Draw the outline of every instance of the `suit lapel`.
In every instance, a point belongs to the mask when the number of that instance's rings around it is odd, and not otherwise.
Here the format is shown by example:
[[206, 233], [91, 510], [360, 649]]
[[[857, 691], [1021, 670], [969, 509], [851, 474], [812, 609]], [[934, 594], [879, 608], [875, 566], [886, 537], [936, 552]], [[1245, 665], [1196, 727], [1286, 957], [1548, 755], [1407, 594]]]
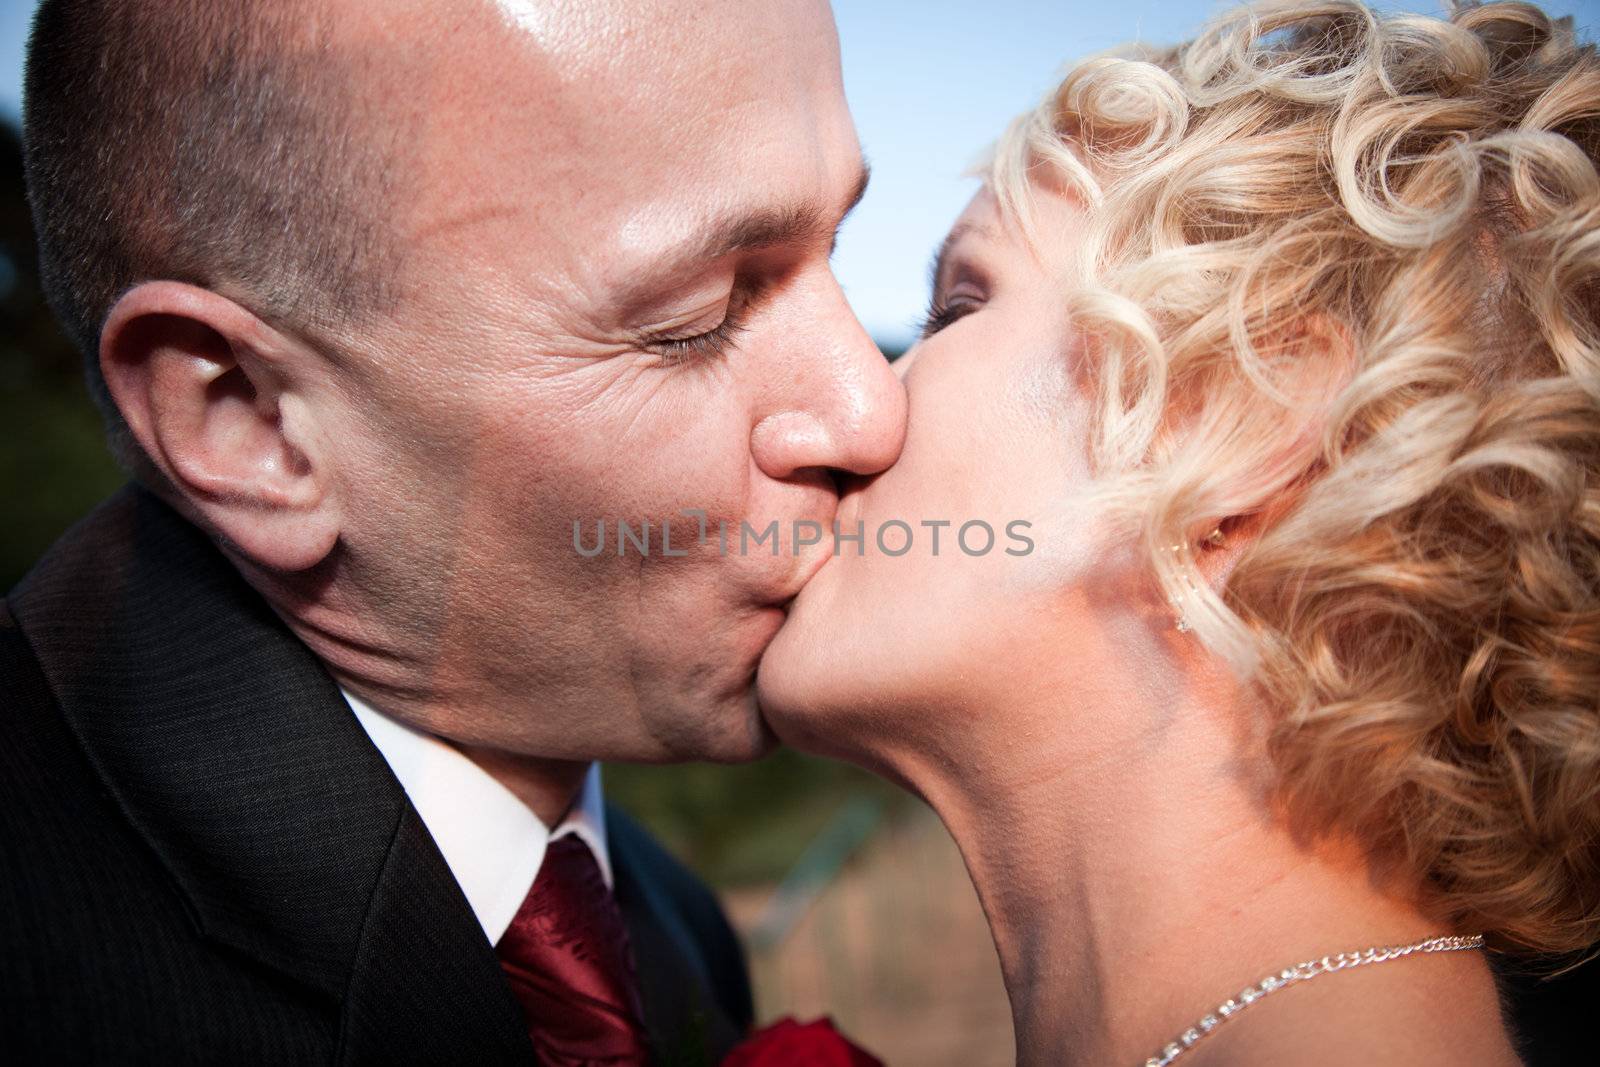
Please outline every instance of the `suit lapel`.
[[618, 904], [623, 913], [638, 970], [647, 1031], [657, 1067], [700, 1067], [717, 1062], [742, 1036], [713, 993], [710, 971], [698, 948], [698, 939], [686, 924], [681, 910], [666, 895], [663, 879], [655, 876], [658, 848], [637, 825], [613, 809], [608, 809], [608, 836]]
[[344, 1058], [456, 1058], [466, 1049], [500, 1062], [530, 1054], [517, 1008], [467, 903], [398, 783], [323, 669], [202, 534], [147, 492], [129, 487], [64, 537], [10, 598], [14, 614], [36, 654], [69, 726], [122, 811], [169, 871], [203, 934], [344, 1004]]
[[380, 879], [351, 976], [339, 1058], [341, 1063], [498, 1063], [510, 1060], [531, 1061], [532, 1054], [523, 1014], [500, 970], [499, 962], [454, 880], [435, 876], [443, 861], [415, 810], [407, 806]]

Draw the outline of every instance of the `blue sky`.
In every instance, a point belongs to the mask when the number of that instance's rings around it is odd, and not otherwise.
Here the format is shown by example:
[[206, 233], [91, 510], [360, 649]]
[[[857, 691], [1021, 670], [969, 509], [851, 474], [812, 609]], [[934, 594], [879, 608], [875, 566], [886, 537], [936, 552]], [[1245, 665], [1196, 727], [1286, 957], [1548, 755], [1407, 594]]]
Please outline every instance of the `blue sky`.
[[[1031, 105], [1067, 61], [1136, 37], [1155, 42], [1172, 42], [1190, 35], [1210, 13], [1232, 4], [1210, 0], [836, 0], [847, 94], [874, 176], [871, 191], [841, 235], [835, 266], [854, 307], [874, 336], [889, 344], [905, 344], [925, 303], [927, 258], [977, 184], [963, 175], [1012, 116]], [[0, 113], [17, 113], [23, 43], [34, 0], [0, 0]], [[1574, 14], [1586, 39], [1595, 40], [1600, 22], [1600, 0], [1549, 0], [1543, 7], [1553, 15]], [[1439, 0], [1379, 0], [1379, 7], [1435, 13], [1443, 9]]]

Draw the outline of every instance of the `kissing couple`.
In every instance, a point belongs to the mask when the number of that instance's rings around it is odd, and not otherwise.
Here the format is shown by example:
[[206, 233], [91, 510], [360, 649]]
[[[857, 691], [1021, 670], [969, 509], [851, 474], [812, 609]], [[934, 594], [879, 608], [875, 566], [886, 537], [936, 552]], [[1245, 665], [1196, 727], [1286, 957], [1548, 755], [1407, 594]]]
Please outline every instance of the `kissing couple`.
[[753, 1008], [740, 948], [710, 893], [603, 797], [595, 762], [745, 761], [782, 743], [866, 766], [927, 800], [959, 844], [998, 946], [1022, 1064], [1575, 1063], [1600, 919], [1600, 59], [1571, 26], [1521, 2], [1459, 6], [1445, 18], [1379, 14], [1357, 0], [1262, 3], [1225, 12], [1177, 47], [1131, 46], [1073, 64], [1041, 102], [999, 135], [978, 191], [939, 249], [922, 339], [891, 366], [855, 320], [828, 263], [836, 230], [868, 187], [827, 6], [812, 0], [429, 1], [43, 0], [28, 45], [24, 114], [27, 176], [47, 299], [78, 345], [129, 485], [63, 537], [0, 606], [2, 993], [24, 1061], [657, 1064], [837, 1062], [749, 1037]]

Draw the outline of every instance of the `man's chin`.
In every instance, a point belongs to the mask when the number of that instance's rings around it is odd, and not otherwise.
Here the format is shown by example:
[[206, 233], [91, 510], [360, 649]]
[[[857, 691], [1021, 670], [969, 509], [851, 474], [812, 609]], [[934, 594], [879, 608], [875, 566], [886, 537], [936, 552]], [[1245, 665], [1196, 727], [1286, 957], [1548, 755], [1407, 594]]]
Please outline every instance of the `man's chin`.
[[758, 705], [755, 684], [751, 683], [737, 709], [726, 717], [728, 728], [711, 748], [708, 754], [699, 758], [727, 764], [751, 762], [769, 754], [781, 744], [781, 740], [762, 715]]
[[779, 747], [782, 743], [779, 737], [758, 711], [753, 717], [752, 724], [754, 728], [749, 736], [747, 745], [722, 762], [733, 763], [748, 762], [763, 758]]
[[657, 752], [634, 762], [660, 763], [703, 762], [729, 764], [750, 762], [762, 758], [779, 746], [780, 741], [758, 711], [753, 681], [739, 692], [721, 696], [705, 696], [677, 707], [659, 708], [653, 717], [666, 726], [654, 731]]

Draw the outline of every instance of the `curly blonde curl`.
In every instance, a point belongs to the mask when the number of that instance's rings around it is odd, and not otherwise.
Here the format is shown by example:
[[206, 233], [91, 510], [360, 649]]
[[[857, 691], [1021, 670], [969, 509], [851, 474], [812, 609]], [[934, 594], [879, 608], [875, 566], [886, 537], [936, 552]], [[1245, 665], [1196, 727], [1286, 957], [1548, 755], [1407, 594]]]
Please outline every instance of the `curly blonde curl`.
[[[1544, 953], [1581, 952], [1600, 942], [1600, 75], [1596, 49], [1528, 3], [1457, 6], [1447, 19], [1379, 14], [1354, 0], [1256, 4], [1218, 17], [1192, 41], [1168, 50], [1131, 48], [1076, 64], [1037, 109], [1019, 119], [998, 145], [988, 177], [1005, 211], [1031, 227], [1030, 196], [1048, 182], [1086, 205], [1079, 280], [1065, 299], [1091, 341], [1095, 420], [1091, 454], [1113, 513], [1141, 535], [1153, 570], [1202, 640], [1270, 696], [1269, 745], [1281, 797], [1294, 816], [1350, 832], [1424, 881], [1429, 906], [1459, 928], [1489, 931], [1500, 946]], [[1192, 553], [1163, 552], [1229, 517], [1272, 515], [1219, 594], [1203, 586]]]

